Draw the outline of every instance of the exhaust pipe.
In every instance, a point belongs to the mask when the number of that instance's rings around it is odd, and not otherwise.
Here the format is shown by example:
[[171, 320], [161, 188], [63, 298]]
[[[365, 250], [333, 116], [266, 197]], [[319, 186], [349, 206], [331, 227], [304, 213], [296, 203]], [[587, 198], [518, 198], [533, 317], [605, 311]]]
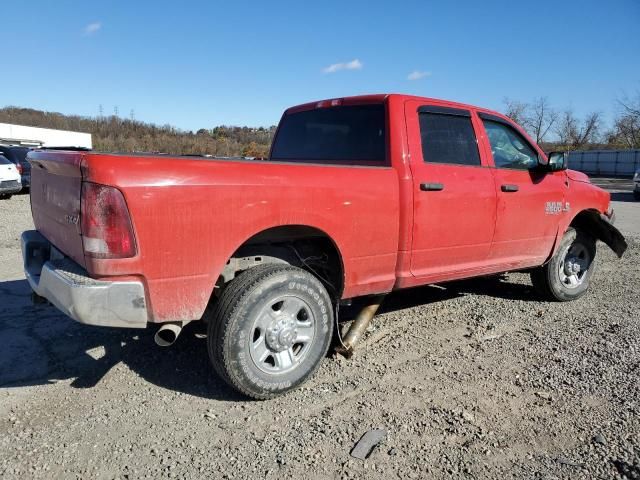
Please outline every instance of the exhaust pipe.
[[343, 355], [346, 358], [350, 358], [353, 354], [355, 346], [364, 334], [370, 323], [380, 306], [386, 295], [380, 295], [372, 298], [369, 304], [362, 309], [356, 318], [352, 323], [343, 340], [341, 345], [336, 348], [336, 353]]
[[181, 332], [183, 328], [190, 321], [182, 321], [178, 322], [172, 322], [164, 323], [156, 333], [154, 337], [154, 340], [157, 345], [161, 347], [167, 347], [172, 345], [177, 339]]

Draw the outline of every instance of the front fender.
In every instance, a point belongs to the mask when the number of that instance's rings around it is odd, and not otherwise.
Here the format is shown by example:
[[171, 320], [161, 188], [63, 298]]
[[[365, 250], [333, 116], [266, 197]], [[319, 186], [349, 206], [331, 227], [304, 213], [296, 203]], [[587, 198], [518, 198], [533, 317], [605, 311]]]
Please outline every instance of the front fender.
[[623, 235], [613, 224], [613, 220], [596, 210], [586, 210], [579, 213], [571, 223], [571, 225], [588, 233], [597, 239], [609, 246], [616, 254], [620, 259], [628, 247], [628, 245]]

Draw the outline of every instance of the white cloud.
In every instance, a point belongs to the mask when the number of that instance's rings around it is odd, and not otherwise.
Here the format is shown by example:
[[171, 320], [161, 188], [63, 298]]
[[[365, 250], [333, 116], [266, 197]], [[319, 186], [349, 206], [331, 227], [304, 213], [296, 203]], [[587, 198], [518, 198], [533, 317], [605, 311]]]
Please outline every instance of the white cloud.
[[100, 22], [94, 22], [85, 26], [83, 30], [84, 35], [88, 36], [96, 33], [100, 30], [102, 26]]
[[327, 67], [322, 70], [325, 74], [337, 72], [343, 70], [359, 70], [363, 68], [363, 63], [359, 59], [355, 59], [349, 62], [339, 63], [333, 64]]
[[418, 72], [417, 70], [410, 73], [407, 78], [408, 80], [413, 81], [421, 79], [427, 77], [431, 76], [431, 72], [419, 71]]

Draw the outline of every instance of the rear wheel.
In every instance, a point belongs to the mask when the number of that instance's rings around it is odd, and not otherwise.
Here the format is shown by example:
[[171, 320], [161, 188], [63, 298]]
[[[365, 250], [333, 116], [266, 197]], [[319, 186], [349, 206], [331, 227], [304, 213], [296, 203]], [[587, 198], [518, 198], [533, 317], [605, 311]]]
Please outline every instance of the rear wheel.
[[11, 198], [13, 196], [10, 194], [3, 194], [5, 195], [0, 195], [0, 200], [7, 200]]
[[331, 299], [321, 282], [307, 271], [287, 265], [273, 264], [254, 267], [242, 273], [225, 288], [211, 319], [208, 323], [208, 352], [213, 365], [221, 377], [234, 388], [246, 395], [258, 399], [271, 398], [297, 387], [315, 373], [328, 350], [332, 336], [333, 322], [333, 312]]
[[531, 276], [532, 282], [537, 291], [547, 299], [559, 301], [568, 301], [577, 299], [587, 291], [595, 266], [596, 246], [595, 239], [581, 231], [569, 228], [563, 237], [556, 253], [548, 263], [532, 271]]

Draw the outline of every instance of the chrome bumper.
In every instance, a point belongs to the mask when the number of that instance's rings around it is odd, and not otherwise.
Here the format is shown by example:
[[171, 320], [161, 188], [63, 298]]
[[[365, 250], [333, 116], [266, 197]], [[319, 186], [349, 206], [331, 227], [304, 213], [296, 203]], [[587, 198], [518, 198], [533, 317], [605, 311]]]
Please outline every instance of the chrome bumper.
[[84, 269], [67, 257], [63, 256], [50, 242], [37, 231], [27, 231], [22, 234], [21, 243], [25, 276], [34, 292], [48, 300], [61, 311], [78, 322], [91, 325], [117, 327], [142, 328], [146, 327], [148, 316], [143, 283], [136, 281], [104, 281], [92, 279]]

